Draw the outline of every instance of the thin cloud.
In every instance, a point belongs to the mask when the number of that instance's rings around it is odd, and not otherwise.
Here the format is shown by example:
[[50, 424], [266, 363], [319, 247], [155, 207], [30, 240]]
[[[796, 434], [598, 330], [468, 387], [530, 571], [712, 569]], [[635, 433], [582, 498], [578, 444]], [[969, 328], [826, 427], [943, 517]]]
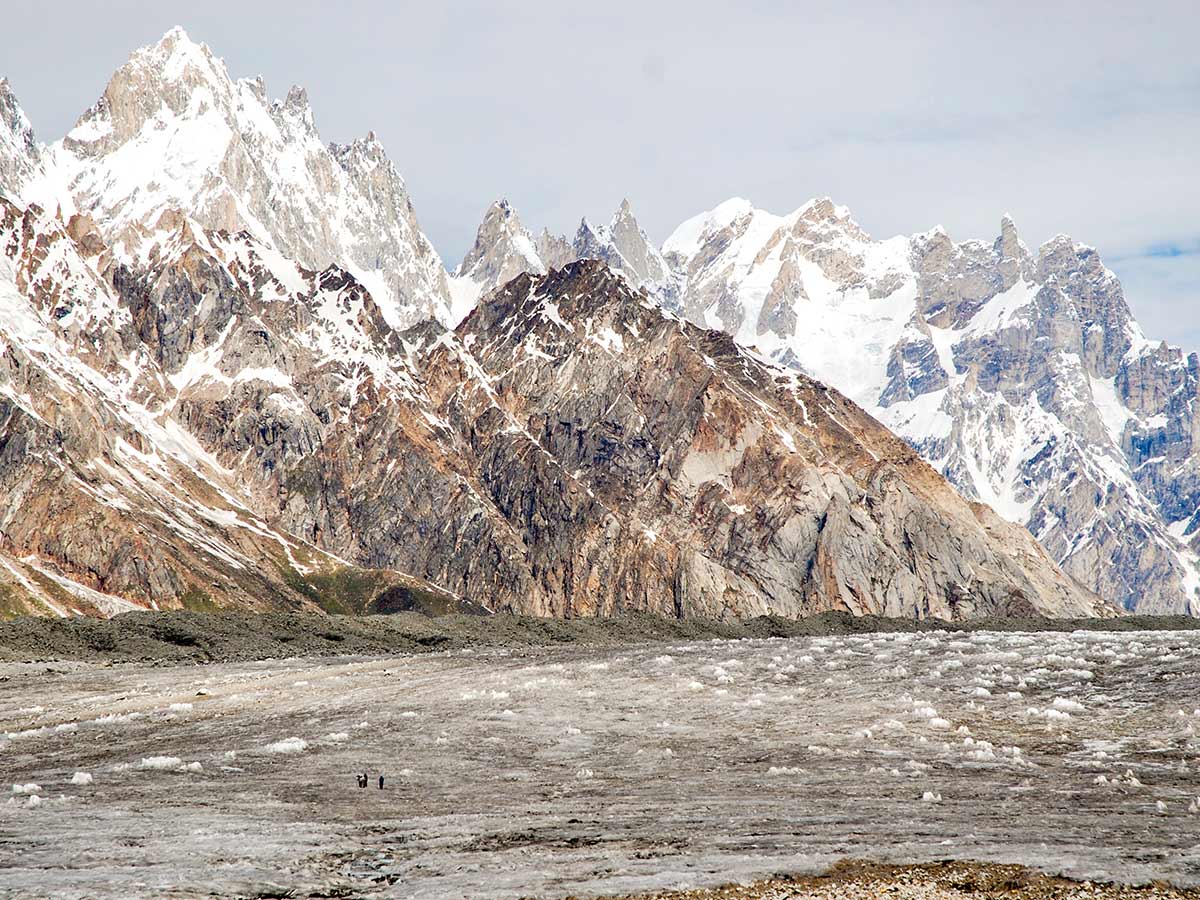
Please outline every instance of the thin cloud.
[[1175, 243], [1156, 244], [1149, 247], [1143, 255], [1147, 257], [1169, 259], [1200, 254], [1200, 240], [1191, 246], [1185, 246]]

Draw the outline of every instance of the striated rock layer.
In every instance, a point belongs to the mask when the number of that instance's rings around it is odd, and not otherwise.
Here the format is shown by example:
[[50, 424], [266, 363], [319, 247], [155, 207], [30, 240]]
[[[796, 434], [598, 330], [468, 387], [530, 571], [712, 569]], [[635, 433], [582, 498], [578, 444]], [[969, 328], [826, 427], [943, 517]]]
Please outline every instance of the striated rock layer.
[[[745, 346], [835, 386], [903, 437], [967, 497], [985, 502], [1010, 521], [1026, 525], [1065, 569], [1112, 604], [1143, 613], [1200, 613], [1200, 502], [1195, 447], [1198, 357], [1146, 340], [1132, 316], [1118, 280], [1091, 248], [1060, 235], [1033, 253], [1022, 241], [1007, 215], [994, 242], [955, 242], [942, 230], [876, 242], [842, 208], [825, 199], [812, 201], [788, 216], [776, 216], [735, 198], [684, 223], [655, 251], [624, 203], [609, 226], [593, 227], [585, 220], [572, 246], [545, 233], [536, 243], [539, 257], [522, 265], [512, 256], [506, 271], [545, 272], [548, 256], [601, 259], [664, 306], [698, 325], [723, 330]], [[489, 234], [481, 229], [475, 253], [486, 252]]]
[[[27, 613], [108, 615], [137, 607], [248, 608], [311, 607], [347, 611], [395, 606], [437, 609], [464, 608], [459, 598], [404, 573], [356, 565], [282, 529], [242, 480], [250, 467], [223, 466], [201, 427], [188, 420], [198, 397], [223, 397], [245, 407], [274, 410], [285, 419], [295, 414], [291, 398], [275, 394], [276, 371], [259, 366], [266, 334], [237, 289], [192, 293], [178, 273], [191, 271], [199, 281], [218, 260], [197, 250], [196, 231], [183, 221], [151, 270], [135, 273], [117, 262], [90, 221], [77, 216], [66, 223], [34, 206], [24, 209], [0, 198], [0, 616]], [[231, 254], [219, 279], [230, 280], [238, 262]], [[224, 319], [221, 341], [207, 328]], [[256, 439], [271, 444], [276, 436], [258, 432]], [[332, 326], [322, 318], [308, 333]]]
[[558, 615], [607, 613], [633, 608], [706, 615], [772, 613], [795, 616], [834, 608], [894, 615], [959, 617], [998, 611], [1102, 612], [1098, 599], [1063, 575], [1024, 529], [1005, 523], [984, 506], [968, 504], [911, 449], [843, 396], [808, 377], [764, 363], [722, 334], [698, 328], [664, 312], [598, 261], [584, 260], [540, 277], [522, 276], [487, 297], [451, 336], [434, 344], [424, 360], [428, 389], [442, 414], [472, 449], [474, 473], [526, 550], [520, 562], [522, 588], [534, 612]]
[[5, 510], [0, 530], [9, 611], [112, 612], [130, 605], [323, 605], [329, 608], [387, 608], [414, 593], [452, 609], [472, 598], [495, 608], [563, 617], [646, 609], [678, 615], [801, 614], [834, 608], [894, 615], [958, 617], [1008, 611], [1084, 616], [1104, 611], [1096, 598], [1061, 573], [1026, 532], [963, 500], [909, 448], [840, 394], [805, 377], [762, 362], [727, 338], [672, 317], [598, 261], [581, 261], [536, 277], [522, 275], [491, 294], [451, 333], [432, 321], [398, 334], [367, 289], [338, 265], [315, 271], [286, 259], [248, 232], [206, 231], [182, 216], [160, 216], [158, 239], [135, 266], [121, 260], [87, 218], [60, 219], [5, 201], [0, 279], [3, 411], [0, 464]]
[[[134, 54], [64, 140], [42, 148], [6, 82], [0, 81], [0, 239], [1, 441], [0, 579], [11, 607], [108, 612], [127, 604], [371, 605], [396, 583], [521, 611], [573, 616], [643, 607], [677, 614], [847, 609], [921, 616], [1032, 608], [1054, 614], [1101, 609], [1019, 529], [962, 500], [939, 476], [1031, 531], [1072, 576], [1111, 603], [1146, 612], [1197, 611], [1194, 403], [1199, 363], [1141, 337], [1115, 279], [1091, 250], [1062, 237], [1031, 254], [1007, 219], [995, 243], [954, 243], [941, 231], [877, 243], [828, 200], [778, 218], [735, 199], [687, 222], [656, 249], [624, 202], [607, 226], [582, 222], [574, 238], [530, 234], [506, 202], [489, 209], [475, 245], [451, 278], [419, 228], [404, 183], [372, 135], [348, 145], [323, 144], [302, 90], [270, 103], [261, 80], [232, 80], [220, 59], [176, 29]], [[932, 470], [862, 411], [864, 407], [912, 443]], [[723, 330], [753, 352], [695, 326]]]
[[819, 199], [782, 218], [735, 199], [685, 223], [664, 243], [664, 253], [678, 276], [685, 316], [731, 333], [741, 342], [836, 385], [911, 443], [966, 496], [986, 502], [1009, 520], [1027, 525], [1062, 567], [1111, 603], [1144, 613], [1200, 613], [1195, 436], [1198, 359], [1146, 339], [1130, 313], [1119, 282], [1093, 249], [1060, 235], [1032, 253], [1006, 215], [995, 242], [955, 242], [942, 230], [875, 242], [855, 223], [845, 208]]

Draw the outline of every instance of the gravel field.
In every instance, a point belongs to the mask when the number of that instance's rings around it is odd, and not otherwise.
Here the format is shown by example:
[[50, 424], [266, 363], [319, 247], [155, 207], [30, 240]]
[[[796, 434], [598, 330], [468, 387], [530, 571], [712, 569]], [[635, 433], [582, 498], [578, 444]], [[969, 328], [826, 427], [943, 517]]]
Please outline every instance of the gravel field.
[[0, 661], [34, 661], [75, 660], [178, 663], [255, 660], [307, 656], [392, 655], [467, 649], [511, 649], [563, 645], [617, 647], [648, 642], [779, 637], [809, 637], [886, 632], [1046, 631], [1050, 632], [1200, 630], [1200, 619], [1180, 616], [1130, 616], [1111, 619], [979, 619], [960, 623], [861, 616], [836, 611], [799, 619], [764, 617], [747, 620], [677, 619], [639, 612], [617, 617], [562, 620], [508, 615], [484, 616], [451, 615], [433, 618], [416, 613], [369, 616], [344, 616], [294, 612], [261, 614], [241, 612], [208, 613], [179, 610], [125, 613], [109, 619], [29, 617], [0, 622]]
[[[0, 663], [0, 755], [12, 792], [0, 808], [0, 895], [61, 897], [326, 896], [553, 898], [704, 888], [791, 873], [820, 872], [847, 856], [907, 864], [952, 858], [1025, 865], [1076, 879], [1195, 887], [1200, 872], [1200, 631], [958, 632], [930, 631], [648, 642], [631, 646], [483, 647], [411, 655], [308, 658], [184, 665], [74, 661]], [[897, 874], [889, 896], [943, 896], [947, 884]], [[702, 896], [784, 897], [793, 887], [767, 884]], [[882, 896], [885, 887], [854, 883], [829, 896]]]
[[623, 896], [605, 900], [799, 900], [874, 900], [883, 896], [893, 900], [962, 900], [966, 897], [1011, 900], [1186, 900], [1200, 896], [1200, 891], [1159, 884], [1134, 886], [1072, 881], [1046, 875], [1022, 866], [957, 861], [901, 866], [846, 860], [819, 875], [778, 878], [748, 884]]

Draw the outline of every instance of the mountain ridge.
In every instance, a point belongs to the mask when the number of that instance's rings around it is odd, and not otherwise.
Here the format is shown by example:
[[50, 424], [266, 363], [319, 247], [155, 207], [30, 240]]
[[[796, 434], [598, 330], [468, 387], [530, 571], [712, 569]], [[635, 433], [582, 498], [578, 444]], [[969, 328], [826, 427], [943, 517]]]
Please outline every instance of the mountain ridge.
[[162, 212], [178, 209], [208, 229], [249, 230], [266, 244], [317, 269], [337, 261], [372, 286], [390, 325], [401, 328], [427, 315], [444, 315], [450, 293], [440, 258], [420, 229], [403, 181], [373, 134], [342, 146], [321, 141], [304, 89], [292, 86], [284, 100], [269, 101], [262, 78], [235, 80], [207, 45], [194, 43], [182, 28], [174, 28], [157, 43], [137, 50], [113, 75], [99, 100], [81, 116], [72, 130], [43, 153], [59, 190], [76, 206], [92, 214], [120, 255], [136, 258]]
[[[559, 617], [647, 610], [680, 615], [804, 614], [827, 609], [958, 618], [1006, 611], [1096, 615], [1104, 606], [1056, 569], [1025, 533], [967, 505], [906, 446], [844, 399], [750, 356], [727, 337], [675, 318], [600, 261], [579, 261], [531, 280], [523, 274], [487, 295], [452, 333], [431, 321], [397, 334], [354, 274], [334, 266], [315, 272], [287, 259], [246, 232], [206, 231], [184, 217], [160, 217], [161, 240], [132, 268], [79, 217], [64, 228], [53, 215], [5, 202], [3, 336], [5, 436], [8, 512], [1, 529], [9, 602], [26, 611], [110, 613], [134, 605], [294, 606], [339, 604], [369, 608], [397, 588], [442, 601]], [[64, 605], [22, 575], [30, 567], [76, 599]], [[942, 547], [936, 556], [900, 548], [919, 536]]]
[[[1194, 538], [1200, 501], [1193, 450], [1198, 357], [1144, 338], [1125, 301], [1119, 281], [1092, 247], [1059, 234], [1032, 251], [1021, 240], [1011, 216], [1004, 214], [995, 241], [953, 241], [942, 227], [876, 242], [830, 198], [815, 198], [784, 217], [764, 212], [738, 197], [683, 222], [661, 246], [670, 271], [659, 302], [697, 324], [722, 330], [778, 362], [801, 369], [837, 386], [907, 439], [968, 497], [988, 502], [1011, 520], [1028, 525], [1070, 571], [1115, 604], [1144, 613], [1200, 613], [1200, 558]], [[1096, 504], [1108, 511], [1097, 547], [1092, 547]], [[851, 346], [863, 347], [865, 355], [845, 352]]]
[[[6, 83], [0, 85], [0, 188], [18, 200], [11, 222], [75, 256], [68, 273], [34, 279], [13, 270], [11, 304], [30, 303], [43, 329], [106, 379], [118, 372], [159, 429], [165, 422], [199, 440], [221, 472], [238, 472], [247, 508], [273, 510], [275, 528], [360, 566], [403, 571], [464, 597], [495, 594], [505, 603], [558, 613], [618, 607], [630, 599], [577, 593], [572, 571], [600, 565], [592, 560], [541, 557], [563, 537], [514, 525], [515, 508], [476, 453], [487, 447], [494, 465], [539, 459], [561, 435], [532, 431], [495, 387], [513, 372], [481, 357], [497, 341], [528, 371], [554, 370], [538, 330], [521, 347], [503, 343], [513, 321], [477, 331], [490, 305], [528, 271], [551, 284], [578, 259], [598, 259], [616, 279], [605, 291], [634, 291], [671, 321], [718, 329], [754, 351], [743, 359], [721, 344], [720, 355], [731, 367], [778, 363], [831, 385], [902, 436], [965, 494], [1028, 526], [1069, 573], [1112, 603], [1144, 611], [1197, 611], [1194, 534], [1200, 491], [1190, 453], [1198, 363], [1142, 339], [1116, 281], [1091, 248], [1057, 237], [1032, 254], [1006, 215], [995, 242], [954, 242], [943, 229], [876, 242], [829, 198], [816, 198], [784, 217], [764, 212], [738, 197], [682, 223], [660, 248], [653, 245], [624, 200], [607, 226], [583, 220], [573, 239], [529, 232], [506, 200], [489, 207], [475, 244], [451, 276], [419, 228], [404, 183], [373, 134], [346, 145], [322, 143], [302, 88], [271, 104], [261, 79], [233, 80], [211, 51], [178, 29], [132, 55], [67, 138], [41, 147]], [[763, 583], [748, 584], [720, 551], [721, 564], [670, 563], [691, 586], [683, 594], [709, 611], [726, 609], [702, 584], [735, 583], [751, 606], [775, 602]], [[639, 335], [589, 322], [572, 365], [602, 365], [596, 352], [641, 348]], [[602, 514], [534, 466], [534, 482], [563, 504], [555, 515]], [[838, 589], [779, 588], [788, 609], [852, 596]], [[589, 535], [608, 567], [641, 557], [615, 537]], [[998, 525], [972, 521], [1019, 556], [1037, 557]], [[468, 400], [477, 415], [503, 424], [497, 433], [458, 418]], [[488, 548], [488, 565], [453, 558], [472, 542]], [[417, 553], [399, 537], [402, 527], [431, 538]], [[860, 585], [863, 608], [887, 602]], [[442, 537], [432, 538], [437, 509], [446, 516]], [[578, 401], [568, 393], [557, 398], [565, 411]], [[152, 164], [127, 166], [130, 153]], [[187, 143], [199, 127], [209, 138]]]

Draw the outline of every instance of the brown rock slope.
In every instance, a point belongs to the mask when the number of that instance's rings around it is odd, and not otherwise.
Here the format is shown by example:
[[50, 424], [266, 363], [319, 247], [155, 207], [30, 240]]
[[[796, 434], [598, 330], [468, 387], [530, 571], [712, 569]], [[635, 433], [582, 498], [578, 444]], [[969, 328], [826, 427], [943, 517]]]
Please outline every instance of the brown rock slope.
[[144, 235], [145, 256], [120, 263], [85, 218], [62, 223], [38, 209], [3, 208], [0, 476], [0, 580], [9, 613], [32, 610], [110, 614], [130, 606], [322, 606], [328, 609], [461, 608], [466, 597], [495, 609], [564, 617], [648, 610], [681, 616], [773, 613], [795, 617], [825, 610], [956, 618], [1007, 612], [1089, 616], [1105, 608], [1056, 568], [1026, 532], [965, 501], [898, 439], [834, 390], [758, 360], [723, 336], [672, 318], [599, 261], [580, 261], [538, 277], [520, 276], [491, 295], [452, 333], [431, 322], [397, 334], [363, 285], [337, 265], [317, 272], [285, 259], [245, 233], [209, 232], [169, 211]]
[[[469, 478], [501, 515], [521, 554], [514, 560], [482, 547], [470, 577], [487, 568], [504, 572], [492, 581], [498, 605], [549, 615], [593, 615], [639, 608], [693, 615], [776, 613], [793, 616], [834, 609], [902, 616], [957, 617], [1033, 609], [1053, 616], [1102, 612], [1100, 601], [1058, 570], [1025, 530], [1003, 522], [984, 506], [967, 503], [910, 448], [839, 393], [801, 375], [763, 363], [720, 333], [700, 329], [667, 314], [596, 260], [583, 260], [541, 277], [521, 276], [486, 298], [452, 335], [436, 340], [420, 362], [426, 392], [461, 440]], [[446, 586], [470, 593], [470, 580]], [[424, 571], [435, 582], [448, 572]]]
[[[454, 607], [457, 599], [402, 573], [359, 568], [267, 522], [236, 470], [223, 467], [179, 421], [178, 391], [159, 359], [132, 291], [117, 292], [111, 284], [130, 282], [124, 270], [114, 267], [104, 245], [82, 218], [64, 224], [34, 206], [24, 210], [0, 198], [0, 617], [27, 613], [107, 615], [142, 607], [324, 608], [347, 611], [384, 605]], [[178, 329], [176, 345], [192, 339], [187, 323], [159, 312], [160, 331]]]

